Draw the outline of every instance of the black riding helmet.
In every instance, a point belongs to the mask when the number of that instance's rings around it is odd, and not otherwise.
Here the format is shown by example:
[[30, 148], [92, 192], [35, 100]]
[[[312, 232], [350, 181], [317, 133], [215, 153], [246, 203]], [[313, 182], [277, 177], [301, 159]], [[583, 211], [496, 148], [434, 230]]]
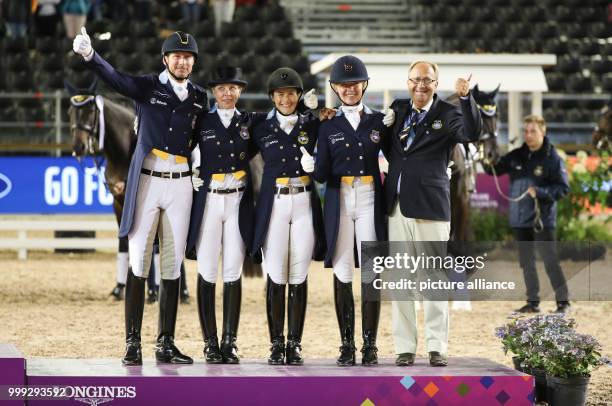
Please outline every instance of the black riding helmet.
[[[365, 64], [357, 57], [350, 55], [341, 57], [335, 61], [332, 67], [329, 80], [330, 84], [354, 82], [366, 82], [363, 91], [364, 95], [368, 84], [369, 78]], [[332, 88], [338, 97], [340, 98], [337, 92]]]
[[[298, 101], [301, 97], [303, 92], [303, 83], [301, 78], [298, 73], [294, 70], [287, 67], [283, 67], [279, 68], [270, 74], [269, 78], [267, 83], [268, 93], [271, 99], [273, 94], [274, 90], [282, 88], [294, 88], [298, 90]], [[279, 111], [280, 114], [284, 114], [282, 113]]]
[[176, 31], [167, 37], [162, 46], [162, 57], [172, 52], [191, 52], [194, 56], [195, 60], [197, 60], [198, 54], [198, 47], [196, 42], [192, 35], [180, 31]]

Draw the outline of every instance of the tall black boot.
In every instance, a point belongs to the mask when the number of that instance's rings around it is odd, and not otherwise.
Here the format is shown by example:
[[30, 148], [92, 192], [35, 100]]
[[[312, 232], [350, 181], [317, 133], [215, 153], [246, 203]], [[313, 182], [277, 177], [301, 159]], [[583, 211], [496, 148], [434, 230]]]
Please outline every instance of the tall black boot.
[[217, 335], [215, 304], [215, 290], [216, 284], [205, 281], [199, 273], [198, 278], [197, 295], [199, 319], [204, 341], [204, 356], [207, 363], [218, 364], [222, 363], [222, 357], [218, 342]]
[[267, 364], [274, 365], [283, 365], [285, 356], [285, 338], [283, 334], [284, 330], [285, 306], [285, 285], [275, 284], [268, 275], [266, 290], [266, 303], [268, 324], [271, 343], [271, 353]]
[[374, 365], [378, 364], [376, 340], [381, 306], [380, 299], [380, 291], [375, 289], [371, 283], [361, 283], [362, 297], [362, 324], [363, 346], [361, 350], [362, 354], [362, 364], [368, 366]]
[[127, 277], [126, 286], [125, 309], [126, 350], [125, 354], [122, 360], [123, 365], [129, 366], [136, 365], [142, 365], [141, 340], [141, 329], [143, 316], [145, 296], [145, 278], [136, 277], [130, 269]]
[[178, 305], [180, 283], [178, 279], [172, 280], [161, 280], [159, 298], [160, 306], [158, 330], [158, 336], [156, 348], [156, 358], [158, 362], [177, 364], [189, 364], [193, 363], [192, 358], [182, 354], [174, 344], [174, 337]]
[[334, 299], [336, 312], [340, 333], [342, 345], [340, 347], [340, 354], [336, 362], [338, 366], [350, 366], [355, 365], [355, 352], [356, 350], [354, 342], [355, 318], [354, 300], [352, 290], [352, 282], [344, 283], [339, 280], [334, 274]]
[[223, 330], [221, 347], [221, 351], [224, 363], [231, 364], [238, 364], [239, 360], [236, 343], [240, 313], [242, 286], [240, 277], [238, 280], [224, 283], [223, 298]]
[[181, 263], [180, 276], [180, 303], [183, 304], [189, 304], [190, 302], [190, 297], [187, 285], [187, 281], [184, 262]]
[[286, 350], [286, 363], [289, 365], [303, 365], [303, 359], [301, 355], [301, 341], [305, 318], [307, 303], [307, 279], [302, 284], [289, 284], [288, 303], [288, 332]]

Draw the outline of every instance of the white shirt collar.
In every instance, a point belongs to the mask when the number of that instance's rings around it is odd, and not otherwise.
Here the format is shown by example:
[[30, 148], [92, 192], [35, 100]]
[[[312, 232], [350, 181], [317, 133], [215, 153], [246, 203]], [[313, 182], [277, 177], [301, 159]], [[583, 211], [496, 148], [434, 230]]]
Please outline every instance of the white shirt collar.
[[[210, 113], [212, 114], [217, 113], [218, 110], [220, 110], [224, 112], [231, 111], [231, 109], [220, 109], [216, 103], [214, 105], [209, 112]], [[241, 115], [240, 111], [236, 108], [234, 108], [234, 114], [239, 115]]]
[[358, 111], [363, 111], [364, 114], [372, 114], [373, 112], [368, 106], [362, 103], [361, 103], [357, 106], [342, 106], [336, 110], [336, 116], [341, 116], [343, 113], [343, 107], [359, 107], [361, 106], [363, 108], [359, 108]]
[[168, 73], [167, 69], [163, 70], [158, 76], [159, 81], [163, 84], [165, 84], [170, 80], [172, 86], [178, 86], [187, 88], [187, 86], [190, 82], [190, 80], [189, 79], [182, 83], [178, 83], [173, 79], [171, 77]]
[[[428, 112], [433, 104], [434, 99], [432, 96], [432, 98], [424, 107], [419, 110], [423, 111]], [[411, 107], [412, 109], [412, 105], [411, 103]]]

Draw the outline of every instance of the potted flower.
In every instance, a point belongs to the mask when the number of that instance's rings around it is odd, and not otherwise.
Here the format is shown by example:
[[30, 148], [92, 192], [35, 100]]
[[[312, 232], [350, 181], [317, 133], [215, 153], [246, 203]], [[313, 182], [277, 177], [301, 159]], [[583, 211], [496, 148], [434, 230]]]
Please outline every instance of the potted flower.
[[547, 401], [547, 384], [545, 368], [545, 361], [548, 339], [549, 335], [560, 335], [572, 331], [575, 323], [573, 319], [565, 317], [561, 314], [540, 315], [530, 318], [526, 318], [520, 314], [513, 314], [509, 323], [496, 329], [496, 335], [501, 339], [505, 354], [509, 351], [515, 354], [513, 361], [517, 370], [533, 375], [535, 379], [535, 402]]
[[548, 333], [542, 340], [542, 346], [545, 347], [544, 366], [547, 375], [548, 397], [550, 404], [557, 406], [579, 406], [585, 404], [587, 389], [591, 371], [600, 366], [611, 362], [600, 354], [601, 346], [593, 336], [572, 331], [564, 334]]

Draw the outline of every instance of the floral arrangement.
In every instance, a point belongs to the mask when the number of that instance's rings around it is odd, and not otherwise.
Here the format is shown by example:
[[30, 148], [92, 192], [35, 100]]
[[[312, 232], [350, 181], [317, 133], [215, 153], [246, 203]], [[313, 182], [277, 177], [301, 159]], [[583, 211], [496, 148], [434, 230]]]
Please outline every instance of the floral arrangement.
[[588, 376], [593, 369], [610, 362], [607, 358], [601, 355], [601, 346], [595, 338], [589, 335], [577, 333], [574, 329], [576, 321], [561, 314], [540, 315], [528, 318], [520, 314], [513, 314], [510, 321], [503, 326], [496, 328], [496, 336], [501, 339], [503, 349], [505, 354], [511, 351], [520, 361], [520, 366], [526, 370], [545, 370], [547, 375], [566, 378], [573, 376]]

